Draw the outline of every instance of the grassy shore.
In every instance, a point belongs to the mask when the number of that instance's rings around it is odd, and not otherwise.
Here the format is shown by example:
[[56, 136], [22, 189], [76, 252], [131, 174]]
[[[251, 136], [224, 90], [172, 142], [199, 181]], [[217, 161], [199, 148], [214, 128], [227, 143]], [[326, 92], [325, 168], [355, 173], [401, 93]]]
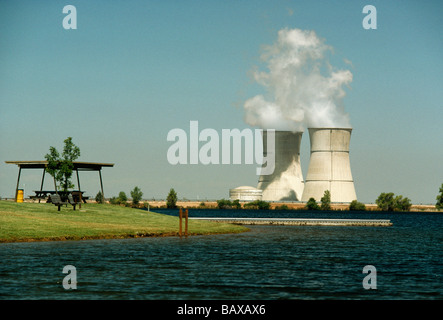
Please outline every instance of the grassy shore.
[[[178, 236], [179, 228], [179, 219], [175, 217], [141, 210], [106, 204], [83, 204], [80, 210], [76, 208], [75, 212], [70, 205], [67, 207], [63, 206], [59, 212], [55, 205], [44, 203], [17, 203], [9, 201], [0, 201], [0, 242], [44, 241], [119, 238], [161, 236]], [[243, 226], [204, 221], [189, 220], [188, 228], [191, 235], [200, 235], [243, 232], [249, 230]]]

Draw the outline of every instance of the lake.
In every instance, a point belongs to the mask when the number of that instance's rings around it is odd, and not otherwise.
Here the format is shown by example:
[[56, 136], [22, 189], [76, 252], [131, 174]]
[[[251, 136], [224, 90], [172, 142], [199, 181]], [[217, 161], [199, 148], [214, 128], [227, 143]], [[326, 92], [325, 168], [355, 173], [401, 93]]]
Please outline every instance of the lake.
[[[189, 210], [189, 216], [209, 216], [322, 218], [389, 219], [394, 223], [391, 227], [299, 226], [248, 226], [251, 231], [239, 234], [213, 235], [205, 236], [149, 238], [52, 242], [8, 243], [0, 244], [0, 299], [145, 299], [149, 300], [166, 299], [237, 299], [265, 300], [287, 299], [443, 299], [443, 257], [443, 213], [381, 213], [317, 212], [241, 210]], [[77, 289], [66, 290], [63, 286], [63, 279], [68, 275], [62, 272], [65, 265], [72, 265], [76, 269]], [[376, 276], [376, 289], [364, 289], [363, 279], [369, 275]], [[376, 273], [363, 273], [363, 268], [368, 265], [375, 266]], [[177, 210], [155, 210], [161, 213], [177, 215]]]

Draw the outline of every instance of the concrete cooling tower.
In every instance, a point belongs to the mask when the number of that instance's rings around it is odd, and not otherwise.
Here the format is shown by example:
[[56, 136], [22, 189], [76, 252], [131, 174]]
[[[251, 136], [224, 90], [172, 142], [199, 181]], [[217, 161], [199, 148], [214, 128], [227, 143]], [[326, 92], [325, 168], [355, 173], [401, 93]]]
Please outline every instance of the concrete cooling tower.
[[[267, 201], [300, 201], [303, 191], [303, 176], [300, 164], [300, 148], [302, 132], [280, 131], [275, 131], [275, 169], [273, 173], [269, 175], [262, 175], [260, 176], [257, 188], [262, 190], [262, 200]], [[263, 149], [264, 157], [273, 150], [267, 150], [267, 131], [264, 130], [262, 135], [263, 141]]]
[[309, 128], [311, 154], [310, 155], [310, 161], [305, 183], [303, 194], [301, 200], [306, 202], [312, 197], [319, 202], [324, 195], [325, 190], [329, 190], [331, 195], [331, 202], [350, 202], [357, 199], [350, 167], [349, 148], [352, 128]]

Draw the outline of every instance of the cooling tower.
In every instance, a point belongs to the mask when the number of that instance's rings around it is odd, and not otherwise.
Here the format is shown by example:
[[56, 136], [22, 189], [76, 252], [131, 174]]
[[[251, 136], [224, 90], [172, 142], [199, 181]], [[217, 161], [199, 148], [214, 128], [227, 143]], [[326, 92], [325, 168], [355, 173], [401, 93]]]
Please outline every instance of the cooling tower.
[[262, 190], [262, 200], [267, 201], [300, 201], [303, 190], [303, 176], [300, 164], [300, 148], [302, 132], [280, 131], [275, 131], [275, 146], [274, 150], [268, 150], [267, 141], [267, 132], [265, 129], [262, 136], [263, 140], [263, 152], [265, 158], [271, 152], [275, 152], [275, 169], [273, 173], [268, 175], [261, 175], [258, 184], [258, 189]]
[[357, 199], [350, 167], [349, 150], [350, 138], [352, 129], [348, 128], [309, 128], [311, 154], [310, 155], [310, 161], [305, 183], [302, 201], [307, 201], [312, 197], [319, 202], [324, 195], [325, 190], [329, 190], [331, 195], [331, 202], [350, 202]]

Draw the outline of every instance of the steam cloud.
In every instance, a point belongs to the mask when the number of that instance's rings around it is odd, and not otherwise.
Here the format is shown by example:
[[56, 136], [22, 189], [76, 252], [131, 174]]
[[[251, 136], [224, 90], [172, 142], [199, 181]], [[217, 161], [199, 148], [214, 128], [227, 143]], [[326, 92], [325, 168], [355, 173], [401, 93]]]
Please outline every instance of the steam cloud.
[[352, 73], [347, 70], [334, 70], [324, 55], [333, 49], [320, 40], [314, 31], [306, 31], [298, 29], [283, 29], [278, 32], [278, 39], [276, 43], [266, 47], [261, 58], [268, 68], [268, 72], [256, 70], [254, 74], [254, 80], [266, 88], [266, 95], [258, 95], [247, 100], [244, 105], [246, 123], [265, 129], [303, 131], [304, 126], [311, 127], [350, 127], [349, 116], [343, 111], [342, 102], [345, 92], [342, 87], [352, 82]]

